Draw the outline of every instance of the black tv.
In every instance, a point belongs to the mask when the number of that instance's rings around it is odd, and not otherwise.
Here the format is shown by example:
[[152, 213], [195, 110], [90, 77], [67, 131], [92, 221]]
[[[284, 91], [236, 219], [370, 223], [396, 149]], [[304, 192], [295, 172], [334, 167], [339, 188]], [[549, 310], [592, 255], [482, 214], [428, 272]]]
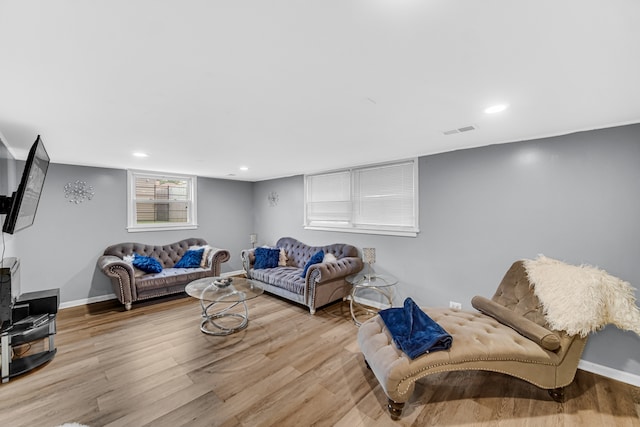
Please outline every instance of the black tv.
[[38, 135], [29, 152], [18, 188], [11, 196], [0, 196], [0, 214], [7, 214], [3, 226], [3, 232], [12, 234], [33, 224], [43, 187], [50, 160], [40, 135]]

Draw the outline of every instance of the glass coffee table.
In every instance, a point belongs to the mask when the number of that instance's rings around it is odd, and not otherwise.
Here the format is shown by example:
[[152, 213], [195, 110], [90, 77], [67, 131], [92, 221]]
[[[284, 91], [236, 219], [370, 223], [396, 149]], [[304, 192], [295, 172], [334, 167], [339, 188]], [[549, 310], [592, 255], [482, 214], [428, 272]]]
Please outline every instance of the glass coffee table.
[[[351, 316], [356, 326], [360, 326], [365, 320], [377, 314], [380, 308], [388, 308], [392, 307], [393, 295], [393, 287], [399, 282], [396, 278], [388, 275], [374, 274], [356, 274], [346, 278], [346, 280], [353, 285], [350, 296], [350, 310]], [[374, 301], [371, 297], [376, 295], [383, 301]], [[375, 303], [381, 307], [375, 308], [369, 304]], [[360, 297], [360, 302], [357, 298]]]
[[[199, 299], [202, 311], [201, 331], [206, 334], [220, 336], [228, 335], [240, 331], [248, 326], [248, 309], [246, 301], [261, 295], [264, 291], [258, 282], [248, 279], [236, 277], [223, 278], [219, 277], [210, 277], [196, 280], [186, 285], [185, 292], [192, 297]], [[241, 304], [245, 312], [231, 312], [232, 308]]]

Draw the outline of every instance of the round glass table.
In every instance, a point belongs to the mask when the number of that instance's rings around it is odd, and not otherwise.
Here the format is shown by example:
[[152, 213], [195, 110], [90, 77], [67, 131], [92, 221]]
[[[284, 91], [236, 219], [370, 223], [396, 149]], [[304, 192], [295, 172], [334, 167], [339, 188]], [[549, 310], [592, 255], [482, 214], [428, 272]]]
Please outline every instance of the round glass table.
[[[192, 297], [199, 299], [202, 311], [201, 331], [206, 334], [220, 336], [232, 334], [246, 328], [248, 324], [248, 309], [246, 301], [261, 295], [264, 291], [258, 282], [246, 278], [232, 277], [223, 278], [219, 277], [208, 277], [193, 281], [185, 286], [185, 292]], [[238, 305], [242, 305], [240, 312], [232, 312], [231, 310]]]
[[[379, 304], [384, 308], [392, 307], [393, 293], [393, 287], [399, 282], [396, 278], [388, 275], [372, 274], [358, 274], [347, 277], [347, 281], [352, 284], [352, 288], [350, 296], [350, 312], [355, 325], [359, 326], [363, 323], [359, 319], [365, 317], [369, 318], [378, 313], [380, 308], [374, 308], [370, 303], [375, 303]], [[369, 295], [379, 296], [382, 301], [376, 301], [366, 297]], [[360, 295], [360, 300], [357, 299]]]

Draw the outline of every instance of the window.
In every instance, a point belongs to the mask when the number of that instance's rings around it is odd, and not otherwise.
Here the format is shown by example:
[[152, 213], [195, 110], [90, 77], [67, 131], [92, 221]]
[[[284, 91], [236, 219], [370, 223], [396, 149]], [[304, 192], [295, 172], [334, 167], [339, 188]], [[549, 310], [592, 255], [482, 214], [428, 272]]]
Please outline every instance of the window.
[[128, 171], [128, 232], [185, 229], [197, 229], [196, 212], [196, 176], [168, 175], [146, 172]]
[[411, 160], [330, 172], [305, 176], [305, 228], [311, 229], [408, 236], [416, 236], [419, 231], [418, 224], [418, 160]]

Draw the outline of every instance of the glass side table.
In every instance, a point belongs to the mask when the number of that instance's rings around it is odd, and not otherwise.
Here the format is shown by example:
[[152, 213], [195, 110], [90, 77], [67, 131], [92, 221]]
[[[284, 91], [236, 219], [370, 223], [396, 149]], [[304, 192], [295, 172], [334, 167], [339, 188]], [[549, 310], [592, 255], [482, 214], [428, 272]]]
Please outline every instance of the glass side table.
[[[381, 308], [386, 308], [392, 307], [393, 293], [393, 289], [398, 282], [397, 278], [388, 275], [374, 274], [355, 274], [357, 275], [349, 276], [346, 280], [353, 285], [350, 296], [350, 310], [351, 316], [356, 326], [360, 326], [364, 320], [360, 321], [365, 316], [369, 318], [378, 313]], [[376, 308], [362, 302], [364, 296], [372, 293], [378, 295], [382, 299], [380, 308]], [[357, 300], [360, 296], [360, 301]]]

